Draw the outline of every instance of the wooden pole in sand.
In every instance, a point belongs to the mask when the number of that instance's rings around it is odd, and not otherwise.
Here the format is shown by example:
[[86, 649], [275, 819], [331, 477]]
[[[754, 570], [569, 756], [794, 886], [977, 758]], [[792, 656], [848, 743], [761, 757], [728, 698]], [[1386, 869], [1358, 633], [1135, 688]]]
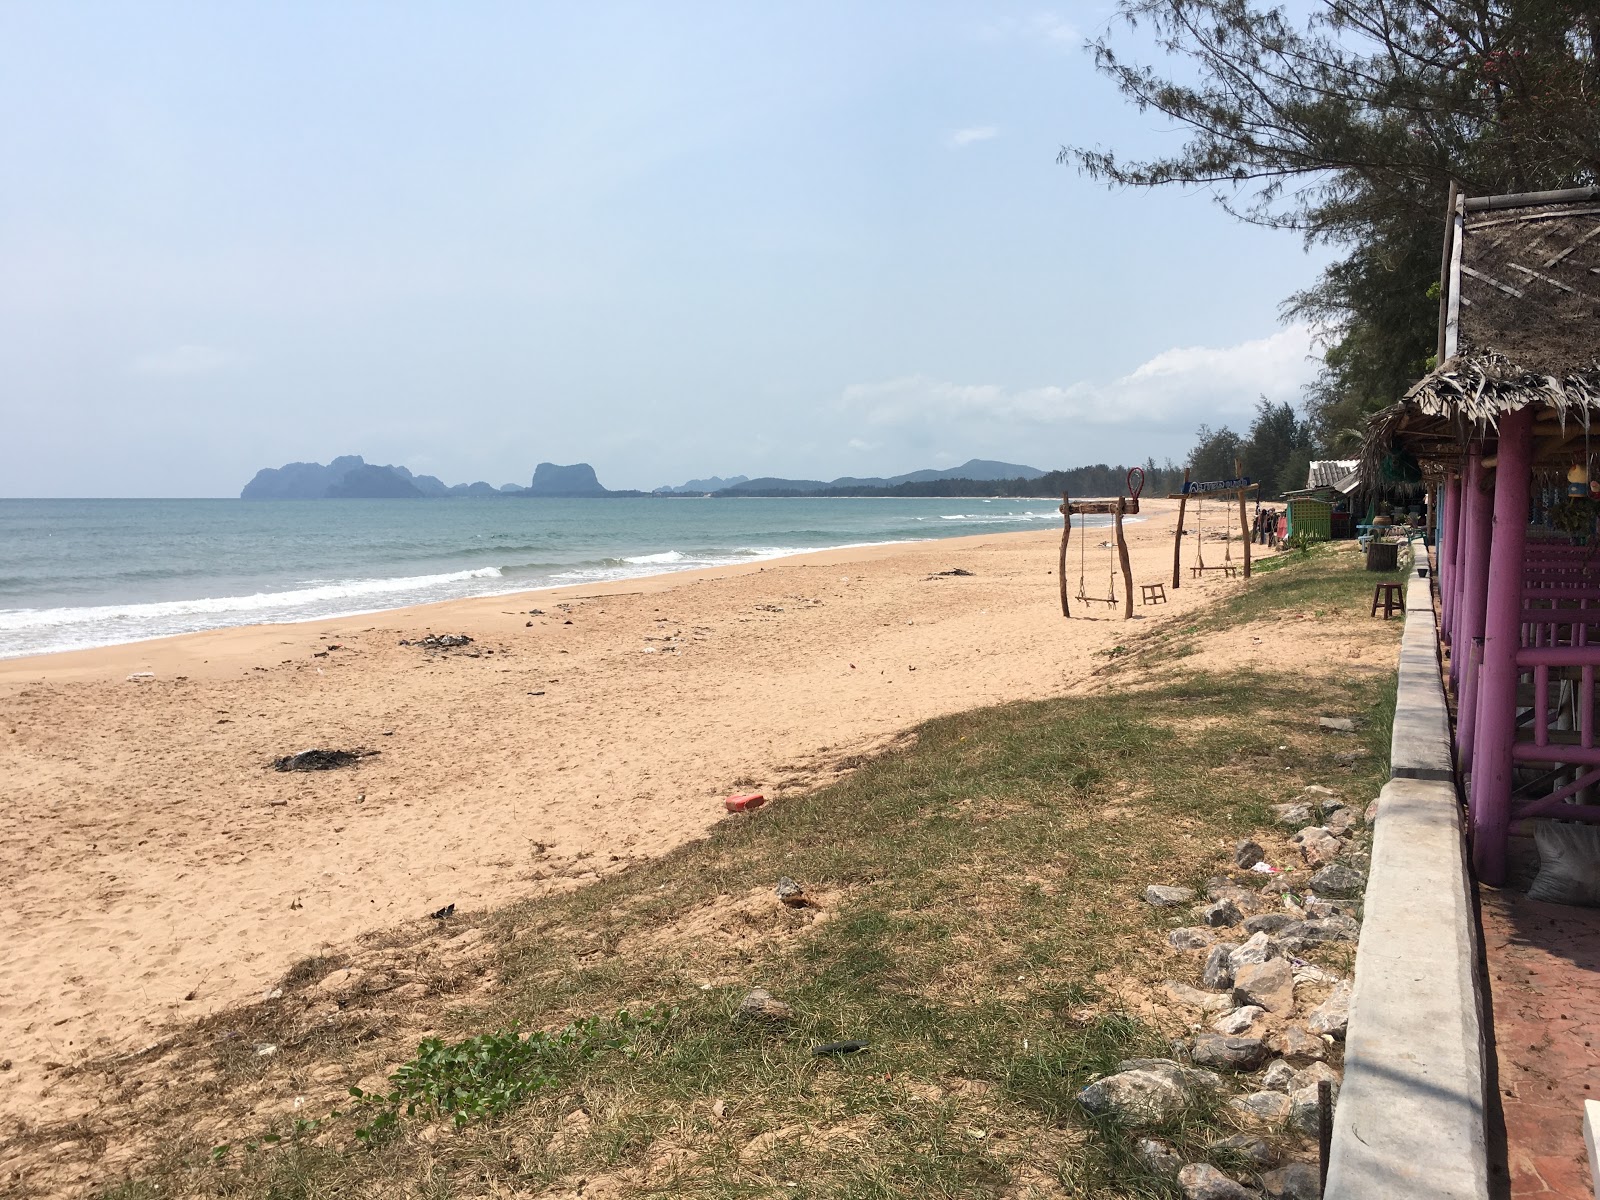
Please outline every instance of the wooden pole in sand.
[[1061, 510], [1064, 518], [1064, 526], [1059, 555], [1059, 567], [1060, 599], [1063, 617], [1070, 617], [1067, 578], [1067, 565], [1068, 545], [1071, 529], [1071, 515], [1068, 494], [1063, 491]]
[[1190, 469], [1185, 467], [1184, 476], [1184, 489], [1180, 494], [1180, 503], [1178, 512], [1174, 546], [1173, 587], [1176, 591], [1181, 586], [1181, 552], [1187, 496], [1186, 490], [1190, 480]]
[[1115, 537], [1125, 589], [1124, 600], [1124, 619], [1131, 619], [1133, 615], [1133, 603], [1131, 591], [1133, 585], [1129, 555], [1123, 528], [1123, 519], [1126, 506], [1126, 499], [1119, 496], [1114, 518]]
[[[1247, 489], [1239, 489], [1238, 498], [1243, 546], [1243, 576], [1247, 581], [1251, 575], [1251, 537], [1246, 505]], [[1236, 458], [1235, 463], [1235, 478], [1242, 477], [1242, 463]]]

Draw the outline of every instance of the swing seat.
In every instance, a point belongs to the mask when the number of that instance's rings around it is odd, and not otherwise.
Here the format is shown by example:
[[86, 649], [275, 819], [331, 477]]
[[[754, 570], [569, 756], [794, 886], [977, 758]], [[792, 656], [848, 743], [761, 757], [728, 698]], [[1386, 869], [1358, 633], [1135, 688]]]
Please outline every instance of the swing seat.
[[1191, 566], [1192, 577], [1198, 579], [1207, 571], [1220, 571], [1225, 573], [1226, 577], [1234, 577], [1238, 570], [1237, 566], [1230, 564], [1216, 565]]

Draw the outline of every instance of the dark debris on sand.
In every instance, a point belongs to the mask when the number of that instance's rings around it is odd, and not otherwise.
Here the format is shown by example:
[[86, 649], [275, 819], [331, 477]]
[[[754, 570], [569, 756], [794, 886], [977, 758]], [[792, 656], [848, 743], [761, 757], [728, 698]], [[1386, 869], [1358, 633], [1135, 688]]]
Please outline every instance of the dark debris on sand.
[[279, 772], [331, 770], [352, 765], [364, 757], [376, 755], [379, 751], [356, 751], [314, 748], [274, 759], [272, 765]]

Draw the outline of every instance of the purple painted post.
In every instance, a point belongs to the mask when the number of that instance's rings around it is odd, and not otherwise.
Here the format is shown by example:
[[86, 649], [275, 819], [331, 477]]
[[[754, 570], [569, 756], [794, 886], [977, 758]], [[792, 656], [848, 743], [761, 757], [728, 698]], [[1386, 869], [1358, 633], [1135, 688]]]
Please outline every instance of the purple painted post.
[[1471, 782], [1474, 820], [1473, 855], [1480, 881], [1496, 886], [1504, 881], [1506, 844], [1509, 829], [1518, 670], [1515, 659], [1520, 646], [1523, 583], [1531, 475], [1533, 410], [1531, 406], [1503, 415], [1500, 421], [1487, 606], [1485, 616], [1483, 663], [1479, 673], [1476, 763]]
[[1444, 641], [1448, 644], [1452, 638], [1457, 567], [1456, 555], [1461, 499], [1460, 479], [1452, 473], [1445, 485], [1441, 516], [1442, 528], [1436, 538], [1439, 567], [1439, 591], [1441, 607], [1441, 625]]
[[1457, 596], [1451, 673], [1458, 695], [1458, 744], [1461, 748], [1461, 768], [1469, 770], [1476, 709], [1467, 703], [1469, 688], [1475, 695], [1475, 680], [1468, 676], [1470, 640], [1482, 636], [1489, 566], [1488, 546], [1492, 516], [1492, 498], [1482, 487], [1484, 473], [1481, 464], [1482, 444], [1474, 442], [1468, 451], [1467, 471], [1462, 488], [1463, 519], [1460, 578]]

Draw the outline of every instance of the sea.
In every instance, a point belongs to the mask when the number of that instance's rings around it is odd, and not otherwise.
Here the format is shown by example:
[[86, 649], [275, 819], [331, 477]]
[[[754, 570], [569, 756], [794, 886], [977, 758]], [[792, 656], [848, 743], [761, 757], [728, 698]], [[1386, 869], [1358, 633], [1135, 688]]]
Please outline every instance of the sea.
[[[1061, 521], [1052, 499], [752, 498], [632, 498], [580, 499], [454, 498], [446, 500], [245, 501], [241, 500], [0, 499], [0, 658], [106, 645], [236, 625], [320, 620], [426, 602], [631, 578], [761, 561], [819, 549], [916, 541], [1042, 527]], [[1089, 526], [1105, 525], [1111, 518], [1088, 517]]]

